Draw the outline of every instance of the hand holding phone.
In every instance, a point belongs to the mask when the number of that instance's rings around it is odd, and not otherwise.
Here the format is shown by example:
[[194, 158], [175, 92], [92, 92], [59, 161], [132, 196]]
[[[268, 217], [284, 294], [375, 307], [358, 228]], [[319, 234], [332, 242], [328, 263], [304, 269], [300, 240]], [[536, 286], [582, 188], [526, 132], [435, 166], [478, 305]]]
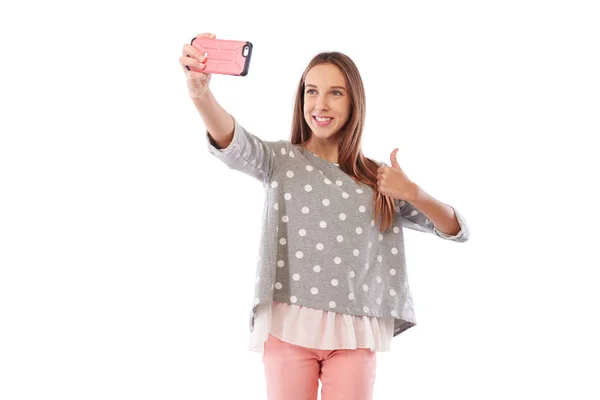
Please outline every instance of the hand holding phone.
[[[179, 60], [187, 79], [187, 84], [190, 96], [193, 99], [201, 97], [208, 92], [212, 74], [205, 72], [206, 57], [191, 45], [186, 43], [183, 47], [183, 54]], [[216, 36], [210, 32], [197, 35], [197, 38], [210, 38], [214, 39]], [[193, 72], [191, 69], [193, 66]]]

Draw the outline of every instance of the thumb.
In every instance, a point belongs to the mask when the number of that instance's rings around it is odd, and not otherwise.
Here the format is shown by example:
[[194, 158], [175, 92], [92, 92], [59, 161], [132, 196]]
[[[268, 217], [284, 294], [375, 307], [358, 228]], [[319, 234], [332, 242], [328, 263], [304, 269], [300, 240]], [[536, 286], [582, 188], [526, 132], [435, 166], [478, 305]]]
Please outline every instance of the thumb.
[[398, 148], [397, 148], [393, 150], [390, 156], [391, 166], [396, 169], [400, 169], [399, 163], [398, 162], [396, 158], [396, 153], [397, 155]]

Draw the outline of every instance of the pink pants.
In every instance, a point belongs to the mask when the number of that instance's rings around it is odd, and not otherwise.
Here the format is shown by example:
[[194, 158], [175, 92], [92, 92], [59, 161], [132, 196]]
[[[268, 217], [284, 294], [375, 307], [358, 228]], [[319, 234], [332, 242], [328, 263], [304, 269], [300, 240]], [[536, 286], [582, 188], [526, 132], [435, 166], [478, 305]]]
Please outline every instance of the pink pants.
[[321, 400], [372, 400], [373, 391], [376, 374], [376, 353], [367, 348], [330, 350], [312, 349], [295, 345], [283, 341], [270, 334], [265, 344], [263, 358], [266, 377], [268, 400], [317, 400], [318, 380], [322, 379]]

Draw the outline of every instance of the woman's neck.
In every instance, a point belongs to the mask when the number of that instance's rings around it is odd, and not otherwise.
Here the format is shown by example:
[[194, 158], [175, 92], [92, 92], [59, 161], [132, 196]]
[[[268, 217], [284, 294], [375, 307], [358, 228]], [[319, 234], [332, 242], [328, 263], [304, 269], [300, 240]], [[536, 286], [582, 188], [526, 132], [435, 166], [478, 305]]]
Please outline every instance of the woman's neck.
[[319, 141], [311, 140], [314, 138], [312, 136], [308, 140], [301, 145], [303, 147], [325, 160], [332, 163], [338, 163], [338, 145], [339, 144], [320, 140]]

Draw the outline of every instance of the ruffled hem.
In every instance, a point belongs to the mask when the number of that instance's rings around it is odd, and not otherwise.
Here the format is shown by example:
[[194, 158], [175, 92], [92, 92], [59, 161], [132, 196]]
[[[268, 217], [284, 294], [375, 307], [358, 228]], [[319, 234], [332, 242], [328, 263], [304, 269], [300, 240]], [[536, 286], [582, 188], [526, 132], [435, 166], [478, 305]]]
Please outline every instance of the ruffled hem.
[[322, 310], [317, 310], [302, 306], [277, 302], [269, 304], [261, 304], [257, 307], [254, 328], [251, 334], [249, 350], [264, 354], [264, 344], [268, 337], [269, 333], [283, 341], [308, 348], [326, 350], [368, 348], [376, 352], [384, 352], [390, 350], [394, 327], [394, 319], [351, 315]]

